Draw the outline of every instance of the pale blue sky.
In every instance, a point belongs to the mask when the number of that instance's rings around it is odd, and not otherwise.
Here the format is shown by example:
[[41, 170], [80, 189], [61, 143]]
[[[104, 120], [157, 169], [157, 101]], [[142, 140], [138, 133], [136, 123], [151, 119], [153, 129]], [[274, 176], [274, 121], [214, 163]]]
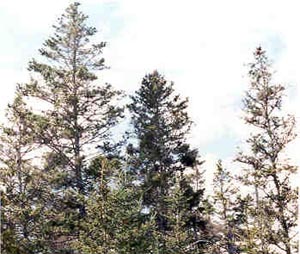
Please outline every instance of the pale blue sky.
[[[108, 46], [104, 55], [110, 68], [101, 79], [129, 92], [137, 89], [143, 76], [154, 69], [161, 71], [167, 79], [174, 81], [178, 92], [190, 98], [190, 114], [195, 123], [192, 134], [192, 142], [208, 162], [206, 167], [210, 167], [218, 159], [231, 160], [235, 153], [236, 147], [249, 133], [240, 119], [240, 109], [243, 93], [248, 87], [245, 64], [251, 60], [252, 53], [256, 46], [261, 45], [266, 48], [277, 72], [275, 79], [288, 85], [290, 97], [286, 102], [286, 110], [295, 114], [299, 120], [300, 92], [299, 49], [300, 41], [298, 36], [300, 19], [298, 13], [298, 1], [288, 1], [230, 0], [226, 1], [218, 0], [205, 1], [199, 0], [172, 1], [168, 0], [122, 0], [117, 1], [103, 0], [82, 0], [82, 10], [90, 16], [89, 22], [98, 29], [97, 39], [108, 41]], [[43, 42], [51, 33], [51, 26], [71, 1], [31, 0], [0, 0], [0, 31], [1, 35], [0, 60], [1, 89], [0, 98], [0, 112], [3, 117], [3, 108], [12, 99], [15, 83], [27, 81], [27, 63], [32, 57], [36, 57], [38, 50]], [[290, 150], [296, 160], [296, 152], [300, 147], [298, 139]]]

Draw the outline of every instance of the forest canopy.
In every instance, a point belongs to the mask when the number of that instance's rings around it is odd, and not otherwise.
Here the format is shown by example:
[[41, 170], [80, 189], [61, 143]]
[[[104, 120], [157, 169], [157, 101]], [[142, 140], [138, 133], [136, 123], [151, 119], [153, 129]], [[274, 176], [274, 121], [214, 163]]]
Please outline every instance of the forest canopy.
[[[31, 77], [28, 81], [17, 85], [13, 101], [7, 106], [5, 123], [1, 124], [0, 150], [1, 222], [1, 254], [44, 254], [48, 253], [113, 254], [129, 253], [190, 254], [211, 253], [292, 254], [298, 252], [297, 211], [298, 190], [291, 182], [299, 169], [286, 158], [286, 149], [296, 137], [296, 118], [283, 110], [287, 87], [274, 81], [272, 64], [266, 52], [260, 45], [254, 50], [252, 62], [248, 64], [248, 87], [242, 99], [243, 122], [251, 131], [231, 163], [226, 165], [220, 160], [210, 171], [213, 175], [213, 181], [209, 187], [205, 182], [207, 173], [202, 166], [206, 163], [201, 156], [202, 152], [191, 144], [190, 135], [193, 124], [189, 109], [189, 99], [178, 94], [175, 84], [156, 69], [142, 77], [138, 88], [133, 94], [127, 94], [102, 80], [101, 73], [107, 68], [103, 53], [108, 43], [96, 40], [97, 29], [89, 24], [87, 15], [82, 12], [80, 4], [75, 2], [69, 5], [53, 27], [53, 33], [41, 46], [38, 57], [29, 60], [28, 71]], [[117, 132], [124, 129], [124, 123], [128, 123], [122, 138]]]

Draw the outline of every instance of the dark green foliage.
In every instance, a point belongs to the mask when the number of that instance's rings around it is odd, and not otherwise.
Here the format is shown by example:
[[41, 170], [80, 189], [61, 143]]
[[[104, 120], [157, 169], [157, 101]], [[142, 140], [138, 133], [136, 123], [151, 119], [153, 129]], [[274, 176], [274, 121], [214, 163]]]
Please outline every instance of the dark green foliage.
[[178, 96], [174, 96], [173, 84], [169, 85], [165, 79], [156, 71], [144, 77], [141, 87], [132, 98], [132, 102], [129, 106], [134, 127], [134, 132], [138, 142], [138, 147], [135, 151], [136, 154], [133, 169], [137, 170], [137, 174], [141, 176], [145, 190], [147, 190], [145, 200], [145, 204], [149, 203], [154, 204], [160, 197], [162, 198], [173, 183], [173, 176], [178, 172], [182, 171], [187, 167], [182, 163], [186, 163], [192, 166], [196, 164], [197, 154], [193, 155], [186, 143], [186, 136], [190, 128], [191, 122], [186, 112], [187, 104], [187, 100], [181, 100]]
[[[173, 225], [190, 241], [184, 241], [186, 245], [191, 242], [203, 237], [202, 232], [205, 227], [206, 222], [202, 217], [201, 202], [203, 199], [203, 191], [202, 186], [196, 189], [191, 187], [191, 181], [185, 173], [188, 168], [195, 170], [203, 163], [199, 159], [197, 150], [192, 150], [187, 142], [187, 136], [190, 130], [191, 122], [187, 113], [187, 99], [183, 100], [178, 95], [174, 95], [173, 83], [170, 84], [156, 71], [143, 77], [141, 86], [134, 96], [131, 96], [132, 102], [129, 106], [129, 109], [132, 114], [132, 120], [134, 128], [134, 133], [138, 143], [137, 149], [130, 145], [128, 151], [131, 156], [130, 166], [134, 171], [140, 182], [141, 187], [144, 193], [143, 198], [143, 205], [149, 209], [151, 214], [155, 214], [156, 220], [158, 243], [161, 253], [168, 253], [166, 247], [169, 243], [163, 236], [166, 234], [174, 235], [172, 223], [174, 219], [170, 214], [170, 208], [180, 212], [181, 219], [180, 224]], [[177, 204], [169, 204], [168, 200], [174, 198], [172, 189], [178, 187], [184, 203], [183, 207], [172, 207]], [[176, 178], [180, 176], [181, 181], [176, 186]]]

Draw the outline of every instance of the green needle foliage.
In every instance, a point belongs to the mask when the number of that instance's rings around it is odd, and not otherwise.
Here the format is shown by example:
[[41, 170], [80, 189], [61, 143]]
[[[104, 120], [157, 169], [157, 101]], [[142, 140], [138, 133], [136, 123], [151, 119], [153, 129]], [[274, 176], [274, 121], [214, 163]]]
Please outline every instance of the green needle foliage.
[[151, 243], [150, 233], [154, 230], [154, 226], [151, 221], [144, 223], [144, 216], [142, 212], [141, 194], [137, 187], [131, 184], [131, 180], [121, 169], [118, 160], [110, 160], [98, 157], [94, 162], [92, 166], [97, 168], [99, 172], [97, 180], [97, 188], [92, 192], [87, 201], [87, 214], [81, 228], [79, 240], [75, 243], [76, 249], [79, 249], [83, 254], [94, 253], [100, 254], [117, 253], [150, 253]]
[[281, 112], [283, 95], [285, 89], [282, 85], [272, 84], [272, 73], [269, 61], [264, 50], [260, 46], [254, 53], [254, 62], [250, 64], [249, 78], [251, 83], [244, 99], [245, 122], [254, 128], [254, 132], [247, 141], [250, 148], [250, 152], [241, 152], [238, 157], [237, 160], [246, 166], [245, 176], [241, 178], [246, 185], [254, 187], [254, 222], [253, 229], [257, 231], [255, 242], [258, 243], [257, 253], [279, 253], [283, 252], [288, 254], [295, 253], [293, 245], [297, 215], [297, 193], [290, 183], [291, 178], [298, 169], [294, 166], [290, 165], [283, 155], [287, 146], [295, 137], [294, 129], [295, 123], [294, 117], [289, 115], [286, 116]]
[[32, 75], [31, 81], [21, 87], [21, 92], [26, 98], [28, 105], [35, 103], [32, 107], [27, 106], [31, 113], [27, 115], [27, 120], [30, 124], [28, 131], [34, 136], [35, 143], [40, 145], [44, 152], [43, 162], [44, 166], [43, 172], [48, 174], [48, 183], [51, 187], [51, 191], [55, 196], [50, 211], [52, 220], [48, 222], [52, 227], [52, 238], [54, 242], [66, 238], [76, 238], [80, 227], [80, 220], [86, 215], [85, 198], [89, 193], [95, 177], [94, 172], [89, 170], [89, 157], [101, 150], [104, 155], [115, 151], [113, 146], [109, 142], [112, 129], [118, 122], [122, 116], [123, 108], [116, 105], [121, 93], [113, 89], [111, 85], [107, 84], [101, 86], [97, 80], [96, 72], [105, 69], [102, 53], [106, 43], [92, 43], [91, 39], [96, 34], [96, 29], [86, 24], [87, 16], [80, 12], [78, 3], [73, 3], [67, 8], [65, 13], [58, 19], [58, 23], [54, 28], [54, 35], [45, 42], [40, 50], [41, 60], [30, 60], [29, 69]]
[[46, 212], [49, 198], [48, 193], [48, 186], [45, 181], [45, 177], [38, 166], [34, 164], [34, 157], [37, 147], [34, 142], [34, 137], [30, 130], [30, 123], [27, 122], [26, 117], [27, 113], [22, 96], [17, 92], [13, 104], [8, 107], [7, 114], [8, 125], [1, 126], [0, 147], [0, 160], [1, 164], [0, 173], [0, 185], [5, 190], [1, 195], [1, 211], [2, 215], [1, 222], [1, 242], [3, 243], [1, 247], [1, 253], [7, 254], [22, 253], [39, 253], [47, 248], [47, 238], [45, 234], [46, 228], [44, 222], [47, 217]]
[[0, 126], [1, 253], [6, 254], [213, 254], [236, 254], [240, 253], [257, 254], [293, 254], [297, 252], [296, 239], [297, 203], [298, 193], [290, 181], [297, 169], [285, 157], [285, 149], [295, 137], [295, 118], [282, 112], [282, 103], [285, 87], [273, 84], [271, 66], [265, 52], [259, 47], [254, 53], [254, 62], [249, 65], [250, 86], [244, 98], [245, 123], [253, 130], [247, 141], [248, 147], [237, 156], [236, 160], [244, 166], [239, 175], [240, 193], [230, 172], [219, 161], [214, 177], [213, 204], [204, 195], [202, 164], [198, 151], [189, 145], [188, 138], [192, 122], [188, 114], [188, 100], [174, 93], [174, 85], [156, 71], [145, 76], [140, 87], [131, 98], [128, 108], [131, 114], [133, 137], [123, 158], [119, 143], [112, 143], [114, 130], [122, 118], [124, 109], [121, 105], [122, 92], [114, 89], [110, 84], [100, 84], [98, 76], [105, 67], [103, 53], [106, 42], [94, 43], [92, 39], [97, 30], [87, 24], [87, 17], [79, 9], [80, 3], [71, 3], [54, 27], [54, 33], [43, 45], [38, 59], [32, 59], [29, 64], [30, 82], [17, 86], [14, 102], [8, 106], [6, 124]]
[[225, 168], [223, 166], [221, 161], [218, 161], [217, 165], [217, 169], [214, 175], [213, 185], [214, 189], [213, 195], [215, 212], [217, 216], [217, 223], [221, 226], [218, 235], [219, 240], [217, 242], [218, 251], [221, 253], [225, 253], [232, 254], [239, 253], [239, 249], [238, 245], [239, 239], [239, 229], [240, 219], [237, 218], [236, 208], [237, 202], [237, 195], [238, 191], [235, 185], [234, 180], [230, 172]]
[[[169, 200], [172, 190], [176, 185], [176, 178], [180, 175], [182, 179], [180, 187], [185, 199], [187, 209], [185, 209], [184, 215], [185, 219], [180, 227], [183, 233], [196, 241], [200, 237], [204, 237], [201, 232], [205, 227], [206, 222], [202, 217], [201, 202], [203, 198], [203, 190], [202, 186], [195, 190], [191, 186], [191, 182], [185, 174], [187, 168], [195, 169], [203, 163], [199, 160], [197, 150], [192, 150], [187, 142], [187, 137], [191, 125], [191, 121], [187, 113], [187, 99], [182, 100], [179, 95], [174, 95], [173, 83], [170, 84], [156, 71], [143, 77], [141, 86], [132, 98], [132, 103], [128, 106], [131, 113], [135, 136], [139, 145], [135, 149], [132, 144], [128, 148], [128, 152], [131, 156], [131, 167], [136, 174], [143, 192], [143, 204], [150, 212], [150, 214], [155, 214], [157, 228], [160, 235], [166, 235], [174, 233], [170, 225], [173, 219], [170, 216], [170, 207], [166, 201]], [[157, 245], [164, 247], [168, 244], [162, 242]], [[172, 216], [179, 216], [175, 214]]]

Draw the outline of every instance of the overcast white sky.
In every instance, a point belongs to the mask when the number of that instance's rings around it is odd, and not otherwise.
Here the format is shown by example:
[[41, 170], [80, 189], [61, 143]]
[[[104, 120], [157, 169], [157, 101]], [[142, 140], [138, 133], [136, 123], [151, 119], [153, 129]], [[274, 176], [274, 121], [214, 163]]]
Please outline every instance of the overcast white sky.
[[[104, 55], [108, 65], [112, 68], [103, 76], [103, 81], [108, 82], [130, 93], [137, 89], [142, 78], [145, 74], [157, 69], [169, 80], [174, 81], [178, 92], [190, 98], [190, 114], [195, 123], [192, 135], [192, 142], [207, 161], [206, 168], [210, 169], [218, 158], [228, 161], [235, 155], [237, 146], [249, 134], [240, 118], [241, 100], [248, 85], [245, 64], [250, 61], [255, 47], [259, 45], [266, 49], [276, 71], [275, 80], [286, 85], [288, 89], [285, 102], [286, 110], [296, 115], [299, 123], [300, 89], [300, 70], [299, 66], [300, 52], [300, 28], [299, 1], [251, 0], [208, 0], [177, 0], [82, 0], [82, 10], [90, 16], [90, 23], [98, 29], [98, 38], [109, 43]], [[52, 34], [51, 26], [71, 1], [67, 0], [54, 1], [50, 0], [0, 0], [0, 32], [1, 36], [0, 47], [0, 74], [1, 78], [0, 113], [3, 117], [3, 111], [7, 103], [12, 99], [15, 83], [27, 81], [27, 62], [38, 55], [38, 50], [46, 38]], [[300, 163], [299, 157], [300, 143], [298, 138], [291, 147], [289, 152], [296, 163]]]

